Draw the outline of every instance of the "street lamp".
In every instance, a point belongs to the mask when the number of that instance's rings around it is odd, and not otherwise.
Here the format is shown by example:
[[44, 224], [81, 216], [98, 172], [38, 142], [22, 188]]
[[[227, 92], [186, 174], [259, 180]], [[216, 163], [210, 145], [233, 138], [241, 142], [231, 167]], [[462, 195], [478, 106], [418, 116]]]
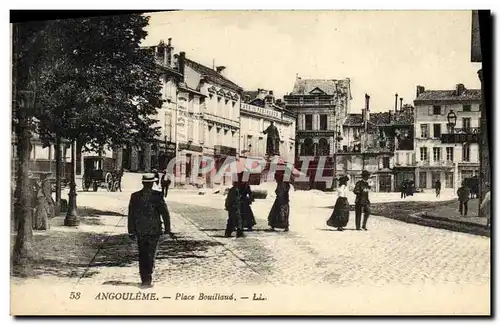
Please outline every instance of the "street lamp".
[[448, 126], [450, 133], [452, 134], [454, 133], [454, 129], [456, 125], [457, 117], [457, 116], [453, 110], [449, 110], [451, 111], [447, 114]]
[[[70, 185], [70, 190], [68, 194], [68, 207], [66, 216], [64, 220], [64, 226], [78, 226], [80, 222], [77, 214], [76, 193], [76, 183], [75, 176], [76, 178], [75, 172], [76, 166], [75, 161], [76, 163], [76, 141], [73, 140], [71, 144], [71, 162]], [[75, 125], [73, 122], [71, 125]], [[74, 122], [74, 120], [70, 121]]]

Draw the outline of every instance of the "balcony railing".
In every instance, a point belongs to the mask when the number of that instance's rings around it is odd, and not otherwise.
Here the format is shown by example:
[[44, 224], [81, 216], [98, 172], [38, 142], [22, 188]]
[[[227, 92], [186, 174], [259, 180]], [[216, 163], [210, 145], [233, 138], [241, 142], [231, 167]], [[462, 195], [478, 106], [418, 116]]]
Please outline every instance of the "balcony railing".
[[449, 160], [437, 161], [423, 160], [425, 161], [420, 161], [419, 160], [418, 165], [422, 166], [433, 167], [452, 167], [454, 166], [454, 162]]

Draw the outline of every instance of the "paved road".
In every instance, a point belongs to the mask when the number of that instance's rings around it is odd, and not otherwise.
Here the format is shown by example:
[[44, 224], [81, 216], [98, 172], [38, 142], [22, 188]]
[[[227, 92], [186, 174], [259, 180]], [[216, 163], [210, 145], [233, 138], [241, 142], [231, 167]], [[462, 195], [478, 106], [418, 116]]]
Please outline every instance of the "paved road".
[[[190, 285], [264, 283], [280, 285], [334, 284], [340, 286], [406, 284], [410, 285], [429, 284], [447, 284], [490, 285], [490, 239], [483, 237], [408, 224], [386, 218], [374, 216], [369, 220], [369, 232], [350, 231], [338, 232], [327, 228], [325, 222], [331, 211], [320, 204], [314, 206], [314, 200], [310, 200], [311, 206], [306, 206], [303, 201], [292, 204], [291, 229], [289, 233], [267, 231], [266, 217], [273, 200], [259, 200], [253, 205], [258, 224], [254, 232], [248, 233], [245, 239], [227, 238], [222, 237], [226, 220], [226, 212], [221, 209], [224, 197], [220, 195], [199, 195], [181, 193], [169, 195], [168, 205], [173, 214], [173, 230], [176, 234], [176, 239], [166, 239], [160, 248], [160, 258], [157, 265], [157, 281], [175, 285], [190, 283]], [[118, 194], [90, 193], [79, 195], [80, 205], [90, 202], [102, 208], [126, 211], [128, 193]], [[133, 263], [126, 276], [123, 269], [101, 271], [109, 275], [102, 278], [103, 282], [125, 277], [138, 277]], [[124, 233], [126, 218], [122, 218], [115, 231]], [[351, 229], [354, 218], [353, 214], [347, 228]], [[130, 250], [135, 250], [134, 245], [130, 245]]]

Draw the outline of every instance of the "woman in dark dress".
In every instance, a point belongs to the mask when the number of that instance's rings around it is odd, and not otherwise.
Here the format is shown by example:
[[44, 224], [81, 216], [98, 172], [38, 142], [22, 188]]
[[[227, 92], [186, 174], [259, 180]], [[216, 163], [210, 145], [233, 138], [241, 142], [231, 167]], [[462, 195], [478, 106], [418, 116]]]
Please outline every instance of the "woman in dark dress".
[[285, 232], [289, 231], [289, 214], [290, 210], [289, 205], [289, 197], [290, 183], [284, 180], [283, 175], [276, 173], [275, 178], [277, 182], [277, 187], [275, 191], [276, 195], [276, 198], [268, 217], [268, 224], [274, 232], [275, 228], [284, 229]]
[[338, 231], [343, 231], [349, 220], [349, 204], [346, 196], [347, 194], [347, 183], [349, 179], [347, 176], [339, 178], [339, 185], [337, 191], [338, 197], [335, 204], [334, 209], [330, 217], [327, 221], [328, 226], [337, 228]]
[[251, 205], [254, 200], [250, 186], [247, 182], [241, 182], [240, 191], [241, 217], [242, 215], [243, 228], [247, 228], [249, 232], [253, 230], [252, 229], [256, 224], [255, 218], [252, 210]]

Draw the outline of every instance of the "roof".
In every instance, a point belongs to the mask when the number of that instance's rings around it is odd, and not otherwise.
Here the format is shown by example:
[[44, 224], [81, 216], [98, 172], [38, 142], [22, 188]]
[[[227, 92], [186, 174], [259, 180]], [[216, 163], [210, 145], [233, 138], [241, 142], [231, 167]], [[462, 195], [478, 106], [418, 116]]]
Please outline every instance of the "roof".
[[405, 109], [403, 106], [403, 110], [398, 111], [394, 113], [392, 124], [401, 125], [413, 125], [414, 121], [414, 116], [413, 112], [409, 109]]
[[249, 98], [248, 102], [249, 101], [250, 101], [256, 98], [257, 97], [259, 92], [257, 91], [243, 91], [243, 98], [244, 100], [247, 95]]
[[[382, 112], [380, 113], [370, 113], [370, 118], [369, 123], [373, 125], [387, 125], [391, 124], [391, 116], [389, 112]], [[359, 114], [348, 114], [343, 124], [347, 126], [361, 126], [363, 125], [363, 121], [362, 114], [357, 113]]]
[[477, 101], [481, 100], [481, 89], [465, 89], [461, 95], [457, 95], [456, 90], [426, 90], [419, 95], [414, 101], [472, 101], [470, 100]]
[[235, 83], [226, 78], [216, 71], [199, 63], [192, 60], [186, 58], [185, 61], [186, 65], [190, 67], [211, 81], [220, 85], [231, 89], [238, 92], [242, 92], [244, 90]]
[[348, 114], [343, 124], [345, 125], [352, 126], [363, 125], [362, 114]]
[[345, 92], [349, 92], [349, 88], [350, 80], [348, 79], [341, 80], [329, 79], [297, 79], [294, 85], [293, 91], [289, 95], [305, 95], [314, 94], [318, 94], [335, 95], [338, 88], [339, 88]]
[[379, 113], [370, 113], [370, 119], [369, 121], [375, 125], [387, 125], [391, 124], [391, 113], [389, 112], [381, 112]]

